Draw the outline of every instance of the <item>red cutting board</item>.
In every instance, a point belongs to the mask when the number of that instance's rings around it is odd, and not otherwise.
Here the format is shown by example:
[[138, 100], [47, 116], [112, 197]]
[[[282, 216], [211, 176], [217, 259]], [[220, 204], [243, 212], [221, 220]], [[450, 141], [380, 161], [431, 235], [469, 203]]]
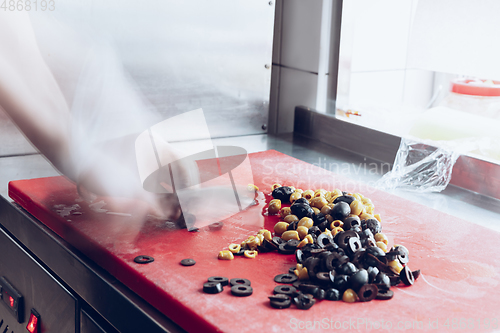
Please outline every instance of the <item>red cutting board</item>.
[[[329, 190], [337, 188], [350, 192], [359, 192], [370, 198], [375, 205], [375, 212], [381, 214], [383, 231], [389, 238], [390, 244], [404, 244], [410, 251], [409, 267], [422, 270], [422, 274], [412, 287], [395, 287], [393, 300], [350, 304], [342, 302], [320, 301], [308, 311], [292, 308], [281, 310], [270, 308], [268, 298], [277, 284], [272, 280], [275, 275], [287, 272], [295, 263], [295, 257], [269, 253], [260, 254], [255, 260], [238, 257], [231, 261], [217, 260], [217, 254], [229, 244], [240, 242], [264, 227], [271, 231], [278, 218], [274, 216], [263, 216], [262, 211], [265, 205], [262, 194], [258, 200], [259, 204], [224, 221], [224, 227], [216, 232], [204, 227], [198, 232], [183, 230], [170, 230], [158, 221], [150, 219], [143, 224], [131, 217], [96, 212], [79, 199], [74, 185], [62, 177], [55, 177], [16, 181], [9, 183], [9, 195], [34, 216], [186, 330], [193, 332], [261, 332], [298, 330], [321, 331], [326, 330], [393, 331], [397, 330], [434, 331], [494, 331], [500, 327], [500, 254], [500, 235], [496, 232], [378, 190], [275, 151], [249, 154], [256, 185], [267, 194], [274, 183], [305, 189], [323, 188]], [[250, 279], [255, 293], [249, 297], [239, 298], [231, 295], [229, 288], [216, 295], [203, 294], [202, 286], [209, 276]], [[129, 200], [104, 198], [107, 209], [117, 212], [133, 214], [139, 205]], [[142, 265], [134, 263], [133, 258], [139, 255], [148, 255], [155, 258], [154, 262]], [[68, 207], [76, 204], [80, 207], [66, 216], [61, 216], [61, 207]], [[197, 263], [189, 268], [178, 263], [185, 258], [194, 258]]]

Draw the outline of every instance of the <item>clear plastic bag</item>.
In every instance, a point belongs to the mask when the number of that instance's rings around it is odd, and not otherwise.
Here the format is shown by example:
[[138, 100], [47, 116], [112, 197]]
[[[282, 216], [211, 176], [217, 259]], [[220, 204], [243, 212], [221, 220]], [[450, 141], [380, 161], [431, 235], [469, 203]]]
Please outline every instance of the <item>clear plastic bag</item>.
[[457, 149], [457, 142], [425, 142], [407, 138], [402, 138], [399, 149], [396, 156], [393, 169], [376, 182], [376, 186], [381, 189], [387, 190], [400, 189], [418, 192], [439, 192], [445, 189], [451, 179], [452, 169], [460, 153]]

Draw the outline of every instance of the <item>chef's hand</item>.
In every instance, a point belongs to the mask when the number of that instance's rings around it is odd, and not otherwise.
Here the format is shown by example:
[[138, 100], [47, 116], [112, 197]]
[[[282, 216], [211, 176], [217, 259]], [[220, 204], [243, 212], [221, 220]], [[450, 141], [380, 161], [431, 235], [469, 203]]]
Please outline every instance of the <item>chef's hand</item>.
[[72, 131], [74, 127], [73, 120], [66, 100], [52, 73], [41, 56], [27, 12], [0, 12], [0, 94], [0, 108], [6, 112], [31, 143], [42, 153], [55, 168], [77, 184], [81, 193], [95, 193], [100, 195], [133, 197], [146, 201], [156, 207], [158, 213], [174, 218], [179, 215], [179, 209], [174, 196], [170, 195], [149, 193], [142, 188], [141, 181], [138, 176], [135, 155], [134, 137], [121, 137], [101, 145], [85, 146], [80, 135], [79, 142], [75, 142]]

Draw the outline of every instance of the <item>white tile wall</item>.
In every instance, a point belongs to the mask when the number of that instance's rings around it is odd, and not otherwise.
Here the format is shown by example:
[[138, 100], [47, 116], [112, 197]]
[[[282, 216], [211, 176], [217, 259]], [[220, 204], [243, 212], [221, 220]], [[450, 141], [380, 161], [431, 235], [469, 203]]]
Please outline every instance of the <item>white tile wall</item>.
[[381, 1], [363, 0], [356, 0], [352, 9], [355, 13], [354, 20], [352, 63], [351, 71], [355, 72], [362, 71], [388, 70], [401, 69], [406, 68], [406, 62], [409, 33], [412, 9], [412, 0], [385, 0]]
[[434, 88], [434, 72], [429, 71], [425, 70], [411, 69], [406, 70], [405, 84], [403, 94], [403, 104], [406, 105], [413, 106], [421, 108], [427, 108], [433, 96]]
[[350, 107], [356, 109], [368, 105], [396, 105], [401, 103], [402, 101], [404, 90], [405, 72], [404, 68], [399, 70], [353, 73], [351, 73], [349, 103]]
[[340, 71], [339, 84], [345, 84], [338, 88], [339, 94], [339, 107], [356, 109], [360, 111], [370, 105], [391, 109], [405, 107], [412, 107], [425, 108], [431, 99], [433, 91], [433, 74], [429, 71], [407, 68], [408, 49], [411, 27], [418, 0], [382, 0], [378, 1], [364, 0], [355, 0], [344, 6], [343, 19], [343, 28], [346, 27], [341, 46], [341, 61], [342, 71]]

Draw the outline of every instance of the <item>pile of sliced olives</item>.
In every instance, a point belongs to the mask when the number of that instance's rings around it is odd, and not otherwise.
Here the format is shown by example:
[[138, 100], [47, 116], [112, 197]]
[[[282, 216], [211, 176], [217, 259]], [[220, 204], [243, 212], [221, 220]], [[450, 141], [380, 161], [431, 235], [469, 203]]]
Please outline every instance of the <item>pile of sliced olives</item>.
[[[405, 246], [399, 245], [388, 247], [388, 238], [382, 233], [381, 218], [379, 214], [374, 214], [374, 206], [371, 200], [358, 193], [346, 193], [337, 189], [331, 192], [323, 190], [307, 191], [297, 190], [290, 186], [279, 186], [275, 183], [272, 194], [275, 203], [290, 202], [290, 207], [282, 207], [277, 213], [282, 220], [275, 225], [273, 238], [266, 245], [266, 251], [277, 250], [280, 254], [295, 255], [297, 263], [288, 273], [277, 276], [274, 281], [282, 283], [293, 283], [293, 286], [276, 288], [274, 292], [279, 295], [281, 289], [286, 296], [270, 296], [271, 306], [278, 308], [286, 308], [293, 302], [299, 309], [308, 309], [314, 305], [316, 300], [343, 300], [350, 303], [358, 301], [365, 302], [375, 299], [385, 300], [393, 298], [391, 287], [399, 284], [412, 285], [420, 274], [419, 270], [413, 272], [408, 268], [409, 253]], [[289, 275], [294, 274], [298, 280]]]

